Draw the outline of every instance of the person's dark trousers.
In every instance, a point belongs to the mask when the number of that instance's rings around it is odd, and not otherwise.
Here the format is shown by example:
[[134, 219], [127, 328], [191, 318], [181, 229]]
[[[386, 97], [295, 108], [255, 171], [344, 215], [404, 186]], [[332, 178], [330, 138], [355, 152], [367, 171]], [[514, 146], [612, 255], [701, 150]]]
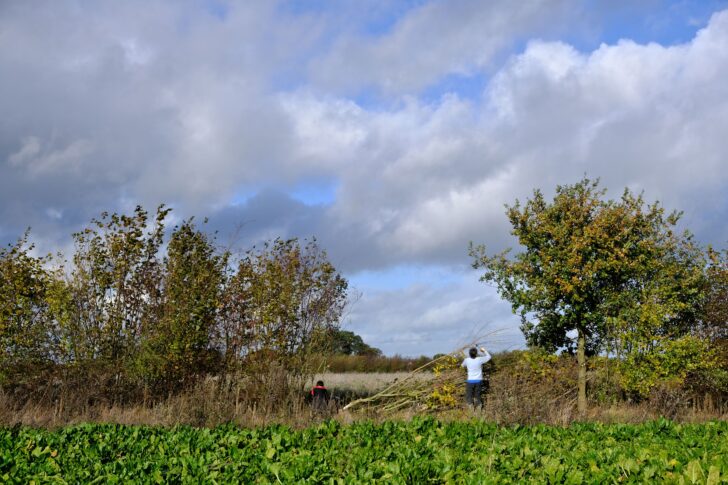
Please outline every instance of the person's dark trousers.
[[474, 406], [478, 408], [482, 408], [482, 400], [483, 382], [481, 381], [479, 382], [466, 382], [466, 401], [468, 405]]
[[320, 387], [316, 387], [311, 391], [312, 401], [312, 405], [315, 411], [320, 412], [325, 412], [328, 408], [328, 403], [330, 395], [328, 390], [324, 388]]

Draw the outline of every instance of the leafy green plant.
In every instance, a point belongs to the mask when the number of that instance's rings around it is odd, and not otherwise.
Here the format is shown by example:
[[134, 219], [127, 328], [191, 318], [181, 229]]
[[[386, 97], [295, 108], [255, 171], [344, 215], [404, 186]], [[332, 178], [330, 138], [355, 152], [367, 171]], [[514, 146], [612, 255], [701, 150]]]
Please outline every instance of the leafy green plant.
[[0, 481], [7, 483], [123, 483], [131, 481], [147, 483], [293, 483], [359, 483], [376, 481], [390, 483], [638, 483], [653, 482], [718, 484], [728, 480], [728, 422], [682, 425], [663, 420], [637, 425], [579, 424], [566, 428], [539, 425], [503, 427], [481, 421], [443, 423], [433, 419], [415, 419], [410, 422], [356, 423], [347, 427], [331, 421], [300, 431], [277, 425], [252, 430], [226, 426], [213, 429], [136, 427], [113, 425], [84, 425], [51, 431], [26, 428], [0, 429]]

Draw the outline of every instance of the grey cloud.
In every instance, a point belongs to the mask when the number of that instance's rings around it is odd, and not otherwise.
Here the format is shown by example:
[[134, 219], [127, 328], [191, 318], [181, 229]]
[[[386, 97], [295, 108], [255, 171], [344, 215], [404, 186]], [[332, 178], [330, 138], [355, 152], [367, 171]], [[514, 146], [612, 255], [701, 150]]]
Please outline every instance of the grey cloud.
[[273, 189], [265, 189], [238, 205], [228, 206], [209, 214], [209, 229], [217, 231], [220, 243], [238, 252], [243, 252], [255, 245], [277, 237], [285, 238], [292, 237], [311, 238], [319, 235], [323, 214], [322, 206], [309, 206], [290, 197], [282, 191]]
[[20, 150], [10, 155], [7, 161], [12, 167], [26, 167], [30, 174], [66, 172], [78, 172], [81, 168], [83, 163], [94, 151], [94, 144], [88, 140], [80, 139], [70, 142], [67, 146], [56, 149], [43, 149], [38, 137], [31, 136], [23, 139]]
[[471, 75], [489, 65], [497, 55], [524, 36], [539, 36], [557, 31], [580, 16], [580, 9], [577, 3], [569, 0], [484, 1], [456, 0], [428, 2], [412, 9], [387, 34], [380, 36], [360, 34], [342, 35], [326, 56], [313, 62], [310, 71], [311, 79], [325, 88], [354, 93], [370, 87], [395, 95], [417, 92], [449, 74]]
[[358, 219], [347, 222], [339, 219], [332, 213], [333, 207], [322, 205], [307, 205], [293, 198], [282, 189], [266, 188], [240, 204], [229, 206], [210, 212], [208, 230], [217, 232], [219, 243], [238, 252], [242, 252], [265, 241], [280, 237], [316, 238], [322, 248], [327, 251], [329, 258], [338, 269], [348, 274], [367, 268], [371, 269], [384, 267], [402, 262], [401, 253], [396, 251], [387, 251], [380, 241], [370, 235], [366, 222]]
[[196, 2], [3, 2], [0, 18], [0, 110], [5, 114], [0, 123], [0, 231], [13, 237], [29, 224], [51, 241], [60, 239], [101, 210], [124, 210], [140, 202], [150, 207], [164, 201], [188, 212], [203, 212], [228, 200], [238, 187], [278, 179], [290, 151], [290, 125], [271, 86], [274, 78], [313, 44], [317, 35], [308, 19], [294, 19], [280, 14], [276, 5], [265, 1], [231, 5], [223, 19], [211, 14]]

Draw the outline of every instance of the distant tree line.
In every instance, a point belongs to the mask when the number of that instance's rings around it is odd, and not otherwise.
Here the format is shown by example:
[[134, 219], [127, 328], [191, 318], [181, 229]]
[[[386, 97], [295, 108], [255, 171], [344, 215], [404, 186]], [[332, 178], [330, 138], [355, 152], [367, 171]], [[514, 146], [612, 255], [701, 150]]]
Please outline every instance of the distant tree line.
[[69, 262], [58, 256], [36, 257], [28, 231], [14, 244], [0, 250], [0, 386], [7, 393], [18, 396], [46, 395], [59, 386], [84, 390], [91, 388], [106, 399], [115, 400], [139, 394], [162, 396], [176, 392], [205, 376], [250, 372], [272, 363], [295, 373], [305, 372], [306, 354], [325, 345], [319, 340], [338, 325], [347, 297], [347, 283], [315, 241], [275, 239], [239, 255], [218, 247], [213, 236], [199, 229], [193, 218], [183, 221], [167, 232], [164, 224], [171, 210], [161, 205], [152, 218], [141, 206], [128, 215], [104, 213], [72, 237], [76, 248]]
[[317, 340], [319, 346], [318, 350], [323, 354], [346, 356], [355, 356], [378, 357], [382, 356], [382, 351], [365, 343], [361, 337], [353, 332], [334, 327], [322, 329], [322, 336]]

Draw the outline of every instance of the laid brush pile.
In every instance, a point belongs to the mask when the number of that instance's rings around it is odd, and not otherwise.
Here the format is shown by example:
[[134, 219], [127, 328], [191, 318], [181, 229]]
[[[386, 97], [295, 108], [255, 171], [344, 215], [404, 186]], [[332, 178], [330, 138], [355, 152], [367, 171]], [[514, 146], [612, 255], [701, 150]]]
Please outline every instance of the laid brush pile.
[[[640, 422], [664, 416], [680, 421], [703, 421], [707, 419], [725, 419], [725, 407], [703, 407], [682, 389], [664, 389], [664, 393], [640, 400], [629, 400], [620, 386], [619, 363], [600, 357], [592, 357], [588, 364], [587, 385], [589, 404], [588, 416], [580, 416], [577, 410], [577, 363], [573, 356], [566, 353], [558, 355], [532, 349], [511, 351], [495, 354], [492, 361], [484, 366], [484, 375], [488, 377], [483, 409], [478, 412], [479, 418], [496, 423], [527, 425], [541, 423], [563, 426], [578, 420], [586, 419], [607, 422]], [[467, 346], [455, 352], [437, 358], [401, 377], [376, 394], [350, 402], [343, 409], [367, 418], [390, 419], [409, 415], [426, 414], [458, 418], [466, 408], [464, 396], [466, 373], [461, 366]]]
[[486, 324], [474, 330], [464, 342], [469, 343], [448, 354], [437, 356], [432, 360], [417, 368], [374, 395], [353, 401], [346, 405], [343, 410], [375, 413], [379, 415], [409, 410], [419, 413], [433, 413], [461, 406], [463, 402], [463, 384], [465, 377], [465, 371], [461, 366], [466, 351], [471, 348], [491, 347], [504, 344], [502, 337], [507, 328], [492, 329]]
[[[526, 424], [540, 422], [566, 424], [575, 418], [576, 404], [576, 369], [574, 360], [566, 356], [559, 357], [536, 352], [517, 352], [495, 355], [494, 360], [485, 365], [486, 385], [485, 407], [481, 412], [482, 417], [496, 422]], [[385, 417], [401, 411], [434, 414], [464, 406], [464, 392], [465, 370], [460, 367], [469, 345], [451, 353], [438, 357], [394, 382], [374, 395], [352, 401], [342, 409], [360, 413]]]
[[[482, 416], [493, 421], [507, 423], [522, 423], [545, 422], [564, 424], [574, 419], [576, 404], [576, 369], [574, 360], [568, 356], [549, 355], [542, 352], [524, 351], [516, 351], [495, 355], [494, 360], [484, 366], [487, 392]], [[427, 413], [435, 414], [464, 406], [464, 390], [465, 370], [460, 366], [467, 350], [480, 344], [466, 345], [449, 354], [440, 356], [400, 378], [374, 395], [352, 401], [342, 409], [365, 414], [386, 416], [405, 411], [418, 414]], [[492, 334], [488, 340], [489, 346], [493, 344]]]
[[407, 409], [412, 409], [420, 412], [444, 410], [457, 406], [461, 400], [463, 371], [460, 367], [463, 348], [456, 352], [441, 356], [414, 370], [405, 376], [397, 380], [381, 391], [371, 396], [353, 401], [344, 407], [343, 410], [372, 411], [379, 413], [390, 413]]

